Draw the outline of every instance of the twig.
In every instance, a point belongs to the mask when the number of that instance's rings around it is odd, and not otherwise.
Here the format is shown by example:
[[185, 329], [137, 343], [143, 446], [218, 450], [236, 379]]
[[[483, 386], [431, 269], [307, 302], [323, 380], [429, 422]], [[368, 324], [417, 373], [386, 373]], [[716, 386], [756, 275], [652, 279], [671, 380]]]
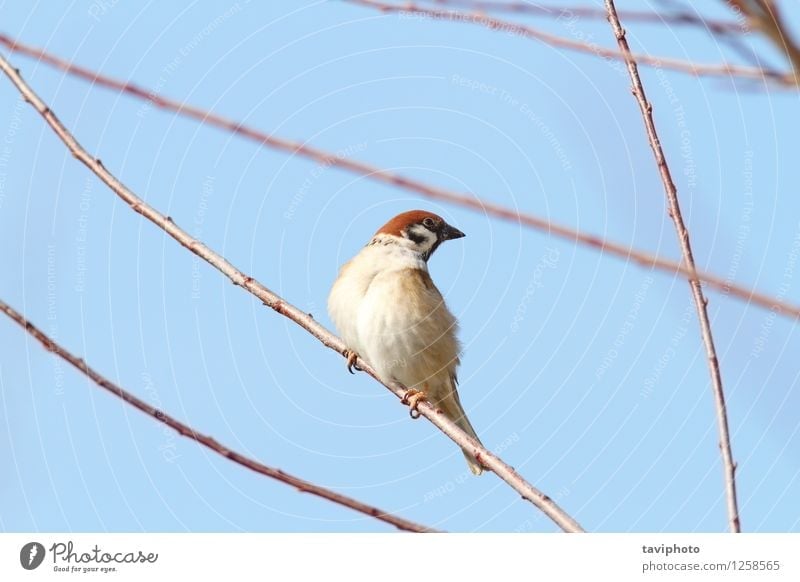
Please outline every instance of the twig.
[[66, 361], [89, 378], [96, 384], [149, 416], [177, 431], [180, 435], [195, 441], [224, 457], [255, 472], [295, 487], [298, 491], [315, 495], [392, 525], [399, 529], [411, 532], [424, 533], [438, 531], [426, 526], [401, 518], [342, 494], [338, 493], [252, 459], [226, 447], [211, 437], [198, 432], [189, 426], [147, 403], [106, 378], [87, 364], [83, 359], [74, 355], [53, 340], [5, 302], [0, 299], [0, 310], [42, 344], [44, 348]]
[[[331, 333], [309, 315], [283, 299], [250, 276], [246, 275], [220, 255], [182, 229], [168, 216], [163, 215], [138, 197], [103, 166], [99, 159], [94, 158], [82, 147], [51, 110], [21, 77], [18, 70], [12, 67], [4, 57], [0, 56], [0, 67], [26, 100], [32, 105], [67, 147], [69, 151], [135, 211], [163, 230], [183, 246], [225, 275], [236, 285], [248, 291], [262, 301], [264, 305], [287, 317], [309, 332], [323, 344], [341, 354], [345, 353], [346, 347], [340, 339]], [[525, 499], [538, 508], [563, 530], [567, 532], [583, 532], [581, 526], [549, 497], [530, 484], [510, 466], [470, 437], [426, 401], [418, 406], [419, 412], [460, 447], [472, 453], [481, 464], [492, 471]], [[406, 395], [407, 389], [398, 383], [383, 383], [372, 368], [365, 362], [359, 359], [358, 366], [389, 389], [396, 396], [401, 399]]]
[[[604, 9], [590, 6], [559, 6], [551, 4], [532, 3], [521, 1], [493, 2], [477, 0], [426, 0], [433, 4], [456, 7], [475, 11], [502, 12], [563, 19], [573, 17], [595, 19], [606, 19], [606, 13]], [[742, 32], [742, 26], [735, 21], [710, 19], [702, 17], [690, 11], [663, 13], [651, 11], [633, 10], [619, 11], [620, 16], [627, 21], [632, 21], [657, 24], [684, 25], [698, 27], [719, 35], [728, 35]]]
[[[466, 22], [483, 26], [488, 28], [535, 39], [555, 47], [570, 49], [592, 54], [608, 59], [624, 61], [624, 55], [618, 51], [548, 33], [526, 25], [500, 20], [479, 12], [461, 12], [449, 10], [441, 10], [422, 7], [413, 3], [393, 4], [377, 0], [343, 0], [350, 3], [389, 12], [411, 13], [421, 15], [431, 19]], [[763, 80], [770, 80], [783, 85], [793, 85], [793, 75], [768, 69], [740, 66], [727, 63], [719, 64], [700, 64], [673, 58], [653, 56], [646, 54], [635, 54], [635, 58], [643, 64], [700, 76], [712, 76], [735, 77]]]
[[[715, 36], [752, 63], [754, 56], [753, 51], [743, 40], [747, 28], [743, 22], [707, 18], [687, 9], [664, 12], [636, 10], [624, 10], [619, 12], [620, 17], [628, 22], [673, 26], [689, 26], [705, 31]], [[591, 6], [561, 6], [520, 1], [498, 2], [489, 2], [478, 0], [426, 0], [431, 3], [442, 6], [452, 6], [481, 12], [485, 11], [494, 13], [503, 12], [526, 16], [555, 19], [566, 22], [570, 27], [578, 19], [599, 19], [606, 20], [607, 16], [604, 9]], [[755, 63], [758, 68], [765, 68], [763, 63], [756, 58]]]
[[[625, 55], [627, 67], [632, 81], [632, 90], [641, 111], [649, 142], [654, 154], [669, 205], [669, 213], [675, 225], [684, 262], [689, 268], [694, 269], [694, 260], [688, 231], [683, 220], [675, 186], [653, 121], [652, 106], [648, 101], [638, 71], [636, 61], [631, 52], [617, 14], [613, 0], [604, 0], [611, 25], [622, 53]], [[724, 475], [728, 514], [731, 532], [740, 532], [740, 524], [736, 491], [735, 473], [736, 465], [734, 461], [731, 448], [726, 405], [719, 364], [713, 339], [707, 308], [708, 301], [704, 296], [701, 286], [698, 281], [690, 279], [689, 282], [695, 303], [707, 356], [715, 403]]]
[[444, 201], [571, 241], [579, 243], [650, 268], [684, 276], [700, 281], [729, 295], [770, 310], [785, 317], [800, 319], [800, 307], [783, 300], [735, 284], [721, 277], [701, 271], [694, 271], [683, 265], [603, 238], [552, 222], [535, 215], [521, 212], [468, 195], [436, 187], [414, 179], [394, 174], [381, 168], [333, 154], [302, 143], [274, 136], [214, 113], [161, 96], [150, 90], [112, 78], [68, 62], [43, 50], [29, 46], [0, 34], [0, 42], [16, 52], [36, 58], [40, 61], [95, 84], [149, 101], [160, 108], [180, 114], [251, 140], [261, 145], [297, 154], [324, 164], [329, 164], [371, 179], [411, 191], [431, 199]]
[[761, 31], [787, 58], [793, 69], [793, 80], [794, 84], [800, 84], [800, 47], [793, 41], [783, 20], [777, 6], [773, 0], [724, 0], [727, 5], [737, 8], [746, 15], [749, 23], [753, 28]]

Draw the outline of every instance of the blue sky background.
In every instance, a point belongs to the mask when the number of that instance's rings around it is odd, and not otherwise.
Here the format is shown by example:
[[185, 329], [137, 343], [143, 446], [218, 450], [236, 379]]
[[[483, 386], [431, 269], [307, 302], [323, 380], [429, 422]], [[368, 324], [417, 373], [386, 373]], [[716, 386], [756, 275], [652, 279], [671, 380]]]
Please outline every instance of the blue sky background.
[[[411, 208], [433, 209], [468, 235], [439, 249], [429, 268], [462, 326], [461, 398], [482, 440], [592, 531], [724, 531], [727, 527], [715, 418], [705, 358], [687, 282], [547, 235], [268, 149], [70, 77], [22, 56], [10, 55], [25, 77], [84, 145], [135, 192], [238, 266], [330, 327], [324, 301], [337, 271], [388, 217]], [[62, 6], [17, 2], [0, 5], [1, 31], [85, 66], [272, 132], [569, 225], [673, 259], [680, 257], [660, 182], [625, 71], [602, 60], [466, 24], [389, 16], [342, 2], [188, 3], [86, 2]], [[9, 151], [0, 171], [0, 296], [115, 382], [242, 453], [431, 526], [456, 531], [555, 531], [554, 526], [492, 475], [472, 478], [457, 448], [424, 420], [414, 422], [392, 395], [365, 375], [347, 375], [342, 358], [229, 282], [135, 213], [78, 163], [4, 78], [0, 84], [0, 138]], [[0, 531], [386, 531], [389, 527], [247, 471], [188, 441], [102, 391], [49, 354], [10, 321], [0, 324]], [[699, 267], [800, 304], [800, 204], [797, 200], [798, 93], [641, 69], [693, 240]], [[800, 531], [799, 335], [793, 322], [709, 290], [710, 310], [728, 399], [743, 528], [748, 531]], [[634, 50], [710, 62], [738, 58], [701, 31], [630, 23], [627, 27]], [[530, 21], [557, 34], [614, 46], [606, 21]], [[769, 45], [746, 37], [770, 63], [782, 63]], [[619, 7], [648, 8], [648, 2], [620, 2]]]

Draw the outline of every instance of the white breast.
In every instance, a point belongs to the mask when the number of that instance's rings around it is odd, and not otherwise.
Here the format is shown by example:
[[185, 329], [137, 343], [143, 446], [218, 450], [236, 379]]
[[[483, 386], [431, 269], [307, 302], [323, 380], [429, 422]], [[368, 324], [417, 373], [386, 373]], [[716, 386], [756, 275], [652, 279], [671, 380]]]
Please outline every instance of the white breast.
[[384, 272], [407, 268], [427, 269], [426, 262], [408, 248], [394, 244], [384, 244], [380, 241], [365, 247], [351, 260], [342, 267], [328, 297], [328, 311], [331, 318], [345, 343], [349, 348], [366, 357], [365, 345], [359, 335], [358, 321], [364, 299], [375, 277]]

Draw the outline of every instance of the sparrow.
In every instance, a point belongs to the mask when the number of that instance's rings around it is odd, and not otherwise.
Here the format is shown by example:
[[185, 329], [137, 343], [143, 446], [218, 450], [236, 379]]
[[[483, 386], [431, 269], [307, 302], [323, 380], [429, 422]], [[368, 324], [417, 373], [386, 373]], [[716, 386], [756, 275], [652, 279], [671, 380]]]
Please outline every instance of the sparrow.
[[[396, 381], [408, 388], [402, 403], [410, 405], [410, 413], [413, 418], [420, 416], [417, 407], [422, 400], [427, 400], [471, 437], [480, 442], [462, 407], [457, 390], [457, 369], [460, 363], [460, 346], [457, 336], [458, 324], [431, 278], [428, 268], [428, 260], [443, 242], [464, 237], [464, 233], [448, 224], [438, 215], [421, 209], [400, 213], [382, 226], [356, 256], [342, 266], [328, 296], [328, 312], [347, 347], [348, 367], [350, 372], [358, 357], [369, 363], [384, 382]], [[464, 454], [472, 474], [480, 475], [484, 469], [475, 457], [465, 449]]]

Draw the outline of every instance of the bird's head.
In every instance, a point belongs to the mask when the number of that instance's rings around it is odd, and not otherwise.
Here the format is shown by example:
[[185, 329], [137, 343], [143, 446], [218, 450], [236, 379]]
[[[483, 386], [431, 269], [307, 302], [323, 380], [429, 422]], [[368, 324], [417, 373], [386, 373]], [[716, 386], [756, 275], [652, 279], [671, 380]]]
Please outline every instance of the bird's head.
[[431, 212], [420, 210], [412, 210], [398, 215], [391, 219], [376, 232], [371, 244], [380, 243], [400, 244], [418, 253], [427, 261], [440, 244], [444, 241], [464, 237], [464, 233], [448, 224], [439, 216]]

